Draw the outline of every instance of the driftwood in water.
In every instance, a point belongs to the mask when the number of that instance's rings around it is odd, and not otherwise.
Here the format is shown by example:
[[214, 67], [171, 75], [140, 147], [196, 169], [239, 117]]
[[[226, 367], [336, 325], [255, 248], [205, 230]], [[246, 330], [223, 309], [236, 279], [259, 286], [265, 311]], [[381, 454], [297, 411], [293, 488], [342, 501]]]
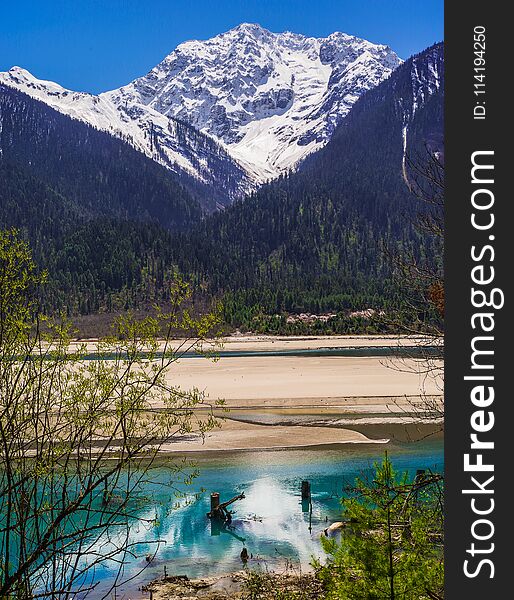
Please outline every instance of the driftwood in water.
[[226, 521], [231, 521], [231, 511], [227, 510], [227, 507], [233, 503], [238, 500], [244, 499], [245, 497], [244, 493], [242, 493], [225, 502], [221, 503], [219, 501], [219, 493], [211, 493], [211, 509], [207, 516], [212, 519], [220, 519]]

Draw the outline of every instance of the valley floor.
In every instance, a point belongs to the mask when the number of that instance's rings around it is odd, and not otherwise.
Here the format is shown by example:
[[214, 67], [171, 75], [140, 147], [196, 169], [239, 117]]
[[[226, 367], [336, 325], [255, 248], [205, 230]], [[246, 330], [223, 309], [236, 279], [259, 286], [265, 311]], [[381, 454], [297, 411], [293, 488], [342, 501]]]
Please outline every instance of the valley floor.
[[207, 433], [205, 438], [190, 435], [162, 448], [167, 452], [202, 452], [275, 448], [284, 448], [353, 443], [386, 443], [399, 429], [440, 425], [439, 420], [428, 414], [426, 408], [442, 410], [441, 360], [429, 363], [438, 370], [427, 369], [427, 361], [411, 358], [301, 355], [297, 356], [238, 356], [236, 352], [245, 351], [296, 350], [364, 346], [417, 345], [421, 340], [375, 337], [271, 338], [262, 337], [224, 339], [223, 351], [235, 352], [234, 356], [223, 356], [215, 361], [199, 358], [183, 358], [171, 367], [168, 375], [170, 383], [183, 389], [197, 388], [206, 394], [207, 401], [224, 400], [228, 412], [216, 411], [223, 420], [221, 427]]

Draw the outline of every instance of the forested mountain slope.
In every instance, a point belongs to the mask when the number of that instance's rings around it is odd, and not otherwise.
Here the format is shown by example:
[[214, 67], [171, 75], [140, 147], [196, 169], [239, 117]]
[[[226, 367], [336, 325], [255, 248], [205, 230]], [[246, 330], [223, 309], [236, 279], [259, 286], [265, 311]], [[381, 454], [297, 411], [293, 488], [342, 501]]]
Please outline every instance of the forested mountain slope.
[[264, 187], [251, 197], [206, 220], [192, 232], [176, 239], [175, 252], [180, 269], [206, 281], [212, 293], [227, 294], [228, 318], [241, 323], [260, 311], [270, 314], [286, 311], [335, 311], [345, 308], [361, 309], [367, 306], [379, 307], [394, 301], [395, 289], [390, 279], [391, 266], [384, 252], [385, 247], [397, 253], [412, 252], [419, 260], [438, 261], [441, 257], [440, 242], [420, 233], [416, 225], [418, 212], [427, 209], [416, 200], [405, 180], [409, 159], [420, 164], [427, 158], [427, 152], [442, 152], [444, 65], [442, 44], [438, 44], [405, 62], [384, 82], [361, 97], [325, 148], [308, 158], [301, 170]]
[[200, 219], [203, 212], [198, 202], [175, 175], [123, 142], [82, 122], [74, 120], [11, 88], [0, 86], [0, 227], [18, 227], [31, 243], [39, 263], [53, 275], [48, 290], [47, 304], [53, 308], [66, 306], [72, 311], [90, 312], [103, 307], [111, 291], [134, 288], [140, 284], [145, 269], [154, 271], [157, 278], [162, 280], [170, 236], [167, 232], [184, 230]]

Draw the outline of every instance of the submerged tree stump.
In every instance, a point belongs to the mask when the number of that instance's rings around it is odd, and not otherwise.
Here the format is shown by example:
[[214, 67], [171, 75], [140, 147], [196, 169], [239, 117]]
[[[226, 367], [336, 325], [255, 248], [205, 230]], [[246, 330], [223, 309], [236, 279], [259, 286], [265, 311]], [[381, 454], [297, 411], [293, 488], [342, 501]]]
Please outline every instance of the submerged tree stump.
[[207, 516], [212, 519], [220, 519], [229, 522], [231, 521], [231, 511], [227, 510], [227, 507], [236, 501], [245, 498], [245, 494], [242, 493], [234, 497], [228, 501], [221, 503], [219, 502], [220, 494], [216, 492], [211, 494], [211, 509]]

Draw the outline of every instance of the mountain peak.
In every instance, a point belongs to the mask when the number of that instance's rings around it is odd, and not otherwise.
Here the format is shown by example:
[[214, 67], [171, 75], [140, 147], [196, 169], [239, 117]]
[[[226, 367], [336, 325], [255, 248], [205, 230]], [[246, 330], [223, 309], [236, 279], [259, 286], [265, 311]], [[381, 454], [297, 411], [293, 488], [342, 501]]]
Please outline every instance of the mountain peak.
[[270, 31], [264, 28], [257, 23], [244, 22], [229, 30], [231, 31], [249, 33], [253, 34], [257, 34], [265, 32], [266, 33], [270, 33]]
[[[51, 82], [39, 81], [19, 66], [1, 75], [0, 79], [68, 114], [129, 140], [137, 147], [171, 168], [180, 167], [205, 177], [204, 164], [194, 160], [194, 153], [185, 158], [182, 143], [193, 142], [193, 133], [209, 138], [258, 185], [293, 168], [310, 153], [320, 148], [329, 141], [335, 129], [361, 95], [387, 78], [402, 61], [389, 47], [336, 31], [323, 39], [290, 32], [273, 33], [256, 23], [244, 22], [230, 30], [205, 41], [192, 40], [182, 43], [147, 74], [118, 89], [95, 96], [69, 91]], [[190, 140], [178, 139], [185, 131], [176, 124], [188, 125]]]
[[37, 78], [31, 74], [28, 70], [18, 66], [13, 66], [6, 73], [1, 74], [4, 75], [4, 79], [10, 78], [14, 80], [37, 81]]
[[32, 75], [30, 73], [30, 72], [23, 68], [18, 66], [14, 66], [10, 68], [8, 72], [12, 74]]
[[39, 79], [26, 69], [18, 66], [14, 66], [6, 72], [0, 72], [0, 83], [13, 87], [37, 97], [41, 94], [43, 100], [47, 93], [60, 94], [65, 91], [61, 86], [53, 82]]
[[183, 121], [218, 141], [232, 157], [244, 166], [254, 180], [262, 182], [292, 168], [308, 154], [325, 144], [338, 124], [361, 94], [384, 80], [402, 61], [388, 48], [338, 31], [325, 38], [317, 38], [291, 32], [273, 33], [256, 23], [245, 22], [206, 41], [191, 41], [181, 44], [148, 74], [123, 87], [106, 94], [118, 105], [134, 102], [145, 105], [164, 115]]

